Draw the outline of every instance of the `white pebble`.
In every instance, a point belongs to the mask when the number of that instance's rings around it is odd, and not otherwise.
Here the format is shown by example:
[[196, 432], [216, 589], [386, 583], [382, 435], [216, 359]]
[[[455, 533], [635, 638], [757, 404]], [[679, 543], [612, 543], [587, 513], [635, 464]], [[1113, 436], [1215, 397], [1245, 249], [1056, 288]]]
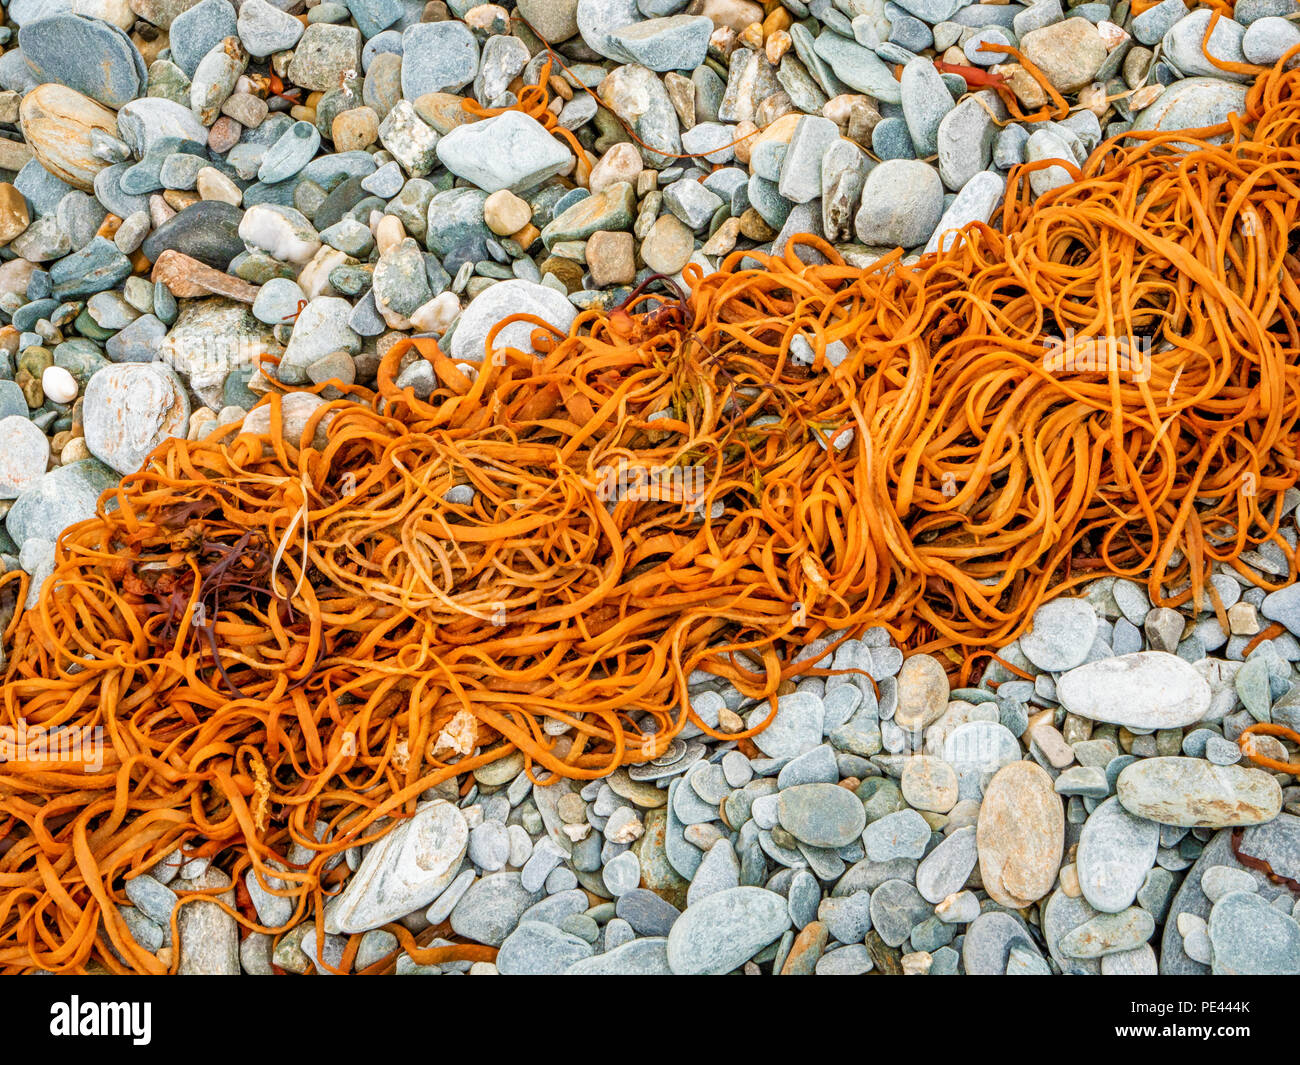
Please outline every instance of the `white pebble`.
[[72, 402], [77, 397], [79, 389], [76, 381], [70, 372], [63, 367], [52, 365], [44, 370], [42, 376], [42, 387], [47, 399], [57, 403], [64, 404]]

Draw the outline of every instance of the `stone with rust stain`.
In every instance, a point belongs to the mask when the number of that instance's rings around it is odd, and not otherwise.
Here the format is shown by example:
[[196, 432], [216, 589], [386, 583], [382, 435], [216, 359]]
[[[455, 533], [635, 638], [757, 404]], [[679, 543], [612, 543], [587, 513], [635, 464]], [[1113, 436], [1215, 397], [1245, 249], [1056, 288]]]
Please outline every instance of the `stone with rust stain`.
[[1063, 853], [1065, 823], [1063, 806], [1049, 774], [1034, 762], [1018, 761], [999, 769], [986, 789], [979, 813], [976, 840], [983, 883], [990, 896], [1001, 905], [1019, 910], [1047, 895], [1054, 885]]
[[688, 882], [680, 876], [670, 863], [666, 851], [667, 812], [664, 808], [647, 810], [642, 819], [646, 829], [643, 835], [632, 847], [639, 859], [641, 870], [640, 884], [683, 911], [687, 906]]
[[20, 109], [20, 125], [25, 138], [37, 158], [48, 171], [79, 190], [92, 192], [94, 176], [111, 163], [104, 153], [97, 154], [96, 147], [117, 138], [117, 119], [114, 112], [76, 91], [55, 83], [48, 83], [35, 88], [24, 97]]
[[817, 962], [824, 953], [829, 937], [827, 927], [819, 921], [812, 921], [796, 935], [781, 971], [780, 975], [813, 975]]
[[1281, 786], [1275, 777], [1261, 770], [1234, 765], [1220, 766], [1198, 758], [1178, 757], [1145, 758], [1125, 768], [1117, 778], [1117, 796], [1120, 804], [1132, 814], [1158, 823], [1183, 827], [1218, 828], [1262, 824], [1278, 817], [1283, 801]]
[[251, 306], [257, 297], [258, 287], [204, 264], [193, 258], [173, 249], [167, 249], [160, 254], [152, 269], [151, 280], [161, 282], [178, 298], [194, 298], [212, 295], [222, 296]]
[[11, 183], [0, 183], [0, 246], [5, 245], [25, 231], [30, 223], [30, 214], [25, 198]]
[[124, 475], [136, 472], [151, 452], [168, 438], [185, 436], [190, 414], [190, 404], [184, 385], [174, 371], [160, 363], [124, 363], [105, 367], [97, 371], [87, 384], [83, 401], [85, 444], [96, 458]]

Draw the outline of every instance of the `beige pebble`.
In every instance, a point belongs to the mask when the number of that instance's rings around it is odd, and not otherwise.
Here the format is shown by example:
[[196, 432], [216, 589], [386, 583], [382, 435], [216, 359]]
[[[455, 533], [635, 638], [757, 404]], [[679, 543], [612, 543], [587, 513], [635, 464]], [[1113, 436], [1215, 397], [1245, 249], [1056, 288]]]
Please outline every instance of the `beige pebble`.
[[384, 215], [374, 229], [374, 234], [377, 250], [381, 256], [395, 248], [407, 237], [401, 220], [393, 215]]
[[1260, 627], [1257, 608], [1254, 604], [1240, 601], [1228, 608], [1227, 615], [1231, 634], [1237, 636], [1254, 636], [1260, 631]]
[[335, 152], [363, 150], [376, 143], [379, 137], [379, 118], [375, 110], [367, 105], [346, 110], [336, 115], [331, 125], [331, 134]]
[[242, 192], [232, 180], [214, 167], [203, 167], [196, 176], [196, 188], [201, 199], [209, 201], [220, 201], [239, 207], [242, 202]]
[[630, 142], [622, 142], [613, 146], [600, 158], [591, 171], [588, 182], [589, 189], [594, 194], [599, 192], [618, 182], [634, 183], [644, 166], [640, 151]]
[[76, 437], [65, 444], [60, 453], [59, 460], [62, 465], [67, 465], [87, 459], [92, 457], [83, 437]]
[[440, 294], [419, 307], [409, 317], [412, 327], [419, 332], [440, 334], [445, 333], [460, 312], [460, 302], [455, 293], [448, 291]]
[[1030, 732], [1030, 737], [1037, 745], [1054, 768], [1063, 769], [1073, 763], [1075, 759], [1074, 751], [1065, 741], [1060, 732], [1049, 723], [1044, 722], [1035, 726]]
[[977, 827], [979, 867], [985, 889], [995, 902], [1018, 910], [1047, 895], [1056, 881], [1064, 850], [1064, 811], [1060, 797], [1055, 793], [1052, 777], [1042, 768], [1031, 761], [1018, 761], [998, 769], [985, 791]]
[[492, 232], [500, 236], [508, 236], [519, 231], [530, 222], [533, 212], [527, 202], [507, 189], [501, 189], [489, 195], [483, 205], [484, 221]]

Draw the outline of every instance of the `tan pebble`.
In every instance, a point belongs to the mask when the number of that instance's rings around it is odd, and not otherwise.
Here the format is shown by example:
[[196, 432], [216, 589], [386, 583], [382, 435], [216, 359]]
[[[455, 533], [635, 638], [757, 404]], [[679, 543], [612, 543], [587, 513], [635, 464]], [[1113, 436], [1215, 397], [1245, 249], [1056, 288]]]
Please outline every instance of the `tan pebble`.
[[[70, 88], [52, 82], [35, 87], [24, 97], [20, 109], [20, 120], [27, 144], [46, 170], [78, 189], [92, 192], [94, 175], [109, 165], [109, 159], [97, 153], [98, 133], [117, 138], [117, 118], [114, 112]], [[5, 169], [18, 169], [3, 161]]]
[[764, 43], [764, 51], [769, 63], [777, 65], [792, 46], [792, 39], [789, 33], [784, 30], [778, 30], [768, 35]]
[[977, 825], [977, 844], [980, 872], [985, 889], [996, 903], [1016, 909], [1024, 908], [1046, 895], [1055, 883], [1064, 850], [1064, 812], [1061, 800], [1047, 771], [1031, 761], [1019, 761], [1000, 768], [985, 790]]
[[346, 110], [336, 115], [331, 125], [331, 135], [336, 152], [363, 150], [376, 143], [379, 138], [379, 119], [375, 110], [367, 105]]
[[928, 975], [933, 963], [933, 955], [923, 950], [902, 955], [901, 960], [903, 975]]
[[67, 465], [87, 459], [92, 457], [83, 437], [76, 437], [69, 441], [60, 451], [59, 460], [62, 465]]
[[898, 675], [898, 704], [894, 720], [898, 728], [908, 731], [922, 730], [941, 716], [947, 708], [948, 687], [947, 676], [941, 663], [929, 654], [916, 654], [906, 658]]
[[0, 246], [6, 245], [16, 237], [25, 231], [30, 223], [30, 215], [25, 198], [12, 184], [3, 181], [0, 185]]
[[230, 178], [214, 167], [203, 167], [196, 176], [196, 190], [201, 200], [225, 202], [235, 206], [240, 206], [242, 202], [242, 192]]
[[594, 284], [600, 288], [622, 284], [630, 284], [635, 278], [635, 244], [632, 234], [626, 232], [598, 231], [589, 237], [585, 248], [588, 271]]
[[618, 182], [634, 183], [644, 166], [641, 154], [635, 145], [627, 142], [622, 142], [613, 146], [600, 158], [591, 171], [588, 183], [590, 191], [595, 194]]
[[531, 221], [532, 213], [531, 207], [526, 201], [507, 189], [501, 189], [489, 195], [483, 205], [484, 221], [492, 232], [500, 236], [508, 236], [520, 230]]
[[1067, 897], [1076, 898], [1081, 897], [1081, 893], [1076, 864], [1062, 865], [1059, 875], [1059, 880], [1061, 889]]
[[664, 214], [657, 219], [647, 233], [641, 249], [642, 259], [653, 271], [670, 275], [679, 272], [689, 260], [695, 246], [694, 233], [673, 214]]
[[1045, 721], [1034, 726], [1030, 731], [1030, 736], [1054, 768], [1063, 769], [1072, 764], [1075, 759], [1074, 751], [1057, 729], [1049, 723]]
[[1133, 92], [1129, 98], [1130, 107], [1135, 112], [1144, 109], [1154, 103], [1164, 91], [1165, 86], [1158, 84], [1154, 84], [1141, 87]]
[[733, 149], [737, 162], [746, 166], [750, 163], [752, 148], [758, 128], [752, 121], [743, 120], [736, 124], [734, 132], [735, 144]]
[[170, 190], [164, 190], [162, 195], [167, 204], [179, 212], [199, 201], [200, 197], [197, 192], [185, 190]]
[[735, 247], [740, 231], [741, 224], [739, 218], [726, 218], [718, 229], [704, 245], [702, 250], [706, 255], [715, 256], [722, 256], [731, 252]]
[[1257, 608], [1254, 604], [1240, 601], [1227, 609], [1228, 620], [1231, 634], [1237, 636], [1254, 636], [1260, 631], [1260, 627]]
[[723, 706], [719, 711], [719, 731], [726, 733], [735, 733], [744, 730], [745, 726], [743, 719], [736, 713], [729, 708]]
[[407, 237], [401, 220], [393, 215], [384, 215], [375, 228], [374, 233], [376, 246], [381, 256], [396, 247]]

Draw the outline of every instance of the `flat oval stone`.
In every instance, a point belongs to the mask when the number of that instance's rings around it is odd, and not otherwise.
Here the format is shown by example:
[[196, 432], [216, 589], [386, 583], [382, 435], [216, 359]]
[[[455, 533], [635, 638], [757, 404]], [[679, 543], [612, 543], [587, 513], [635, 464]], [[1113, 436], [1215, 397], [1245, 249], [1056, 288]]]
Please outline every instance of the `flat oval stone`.
[[267, 149], [258, 170], [258, 179], [265, 183], [274, 183], [288, 179], [299, 172], [311, 161], [320, 145], [321, 136], [313, 124], [305, 121], [298, 121], [286, 130], [275, 143]]
[[1045, 603], [1036, 610], [1033, 616], [1031, 629], [1019, 638], [1020, 649], [1028, 660], [1040, 669], [1052, 672], [1061, 672], [1081, 666], [1086, 660], [1098, 628], [1098, 618], [1091, 604], [1084, 599], [1058, 598]]
[[1100, 804], [1090, 815], [1081, 832], [1076, 857], [1076, 869], [1082, 894], [1096, 910], [1107, 913], [1117, 913], [1131, 905], [1155, 860], [1159, 844], [1159, 828], [1156, 823], [1129, 813], [1114, 797]]
[[1020, 909], [1049, 894], [1054, 884], [1063, 853], [1065, 822], [1063, 806], [1049, 774], [1034, 762], [1022, 761], [1000, 768], [987, 788], [979, 812], [976, 839], [983, 883], [990, 896], [1001, 905]]
[[[102, 19], [68, 13], [57, 15], [24, 25], [19, 33], [19, 46], [40, 82], [63, 84], [115, 110], [142, 94], [147, 75], [143, 59], [125, 32]], [[87, 62], [88, 56], [94, 56], [94, 62]]]
[[567, 970], [567, 975], [672, 975], [667, 958], [667, 939], [662, 937], [646, 937], [625, 942], [613, 949], [578, 962]]
[[20, 106], [20, 125], [25, 138], [40, 163], [52, 174], [75, 188], [88, 192], [93, 191], [95, 175], [112, 162], [99, 149], [105, 138], [117, 138], [118, 117], [109, 109], [73, 89], [51, 82], [37, 87], [25, 95]]
[[1042, 907], [1040, 926], [1052, 957], [1056, 961], [1064, 975], [1097, 975], [1100, 970], [1099, 959], [1076, 959], [1065, 954], [1060, 948], [1060, 940], [1070, 932], [1095, 917], [1097, 913], [1083, 897], [1069, 897], [1063, 890], [1057, 888]]
[[1256, 893], [1231, 892], [1214, 904], [1209, 917], [1209, 937], [1213, 952], [1211, 970], [1216, 975], [1300, 975], [1300, 923], [1272, 906]]
[[499, 972], [504, 975], [557, 975], [591, 956], [593, 946], [577, 936], [563, 931], [553, 924], [525, 919], [502, 943], [496, 961]]
[[86, 387], [82, 404], [86, 446], [96, 458], [123, 474], [135, 473], [142, 466], [147, 456], [167, 438], [185, 436], [191, 411], [185, 388], [180, 378], [172, 369], [161, 363], [124, 363], [103, 368], [94, 374]]
[[981, 913], [967, 928], [962, 950], [962, 960], [966, 975], [1004, 975], [1012, 949], [1022, 949], [1038, 955], [1038, 949], [1022, 924], [1009, 914], [997, 911]]
[[1073, 929], [1059, 939], [1059, 948], [1062, 953], [1077, 959], [1091, 959], [1136, 949], [1146, 943], [1154, 933], [1155, 923], [1153, 916], [1141, 907], [1131, 907], [1118, 913], [1099, 914]]
[[176, 250], [218, 270], [225, 271], [234, 257], [244, 251], [244, 244], [239, 235], [239, 226], [244, 214], [239, 208], [221, 201], [199, 201], [181, 211], [153, 231], [141, 247], [149, 259], [156, 261], [165, 249]]
[[893, 722], [900, 728], [909, 731], [923, 729], [942, 715], [947, 705], [949, 688], [946, 673], [938, 660], [927, 654], [915, 654], [905, 660], [898, 674], [898, 703]]
[[1187, 827], [1217, 828], [1260, 824], [1273, 820], [1281, 810], [1283, 798], [1281, 786], [1274, 776], [1261, 770], [1234, 765], [1215, 765], [1203, 759], [1180, 757], [1144, 758], [1126, 767], [1118, 776], [1117, 800], [1131, 813], [1157, 823]]
[[[486, 358], [485, 346], [488, 334], [502, 320], [518, 313], [532, 314], [550, 323], [564, 335], [578, 312], [564, 295], [548, 287], [525, 280], [510, 280], [491, 285], [476, 297], [462, 313], [451, 343], [451, 355], [455, 359], [478, 363]], [[500, 348], [510, 347], [532, 352], [531, 335], [536, 326], [527, 322], [516, 322], [506, 326], [497, 333], [494, 343]]]
[[469, 831], [464, 817], [456, 807], [443, 800], [434, 800], [368, 849], [359, 869], [349, 880], [343, 892], [328, 904], [325, 925], [328, 932], [353, 934], [367, 931], [428, 906], [459, 872], [468, 845]]
[[835, 848], [848, 845], [858, 837], [866, 825], [866, 814], [862, 803], [852, 791], [831, 783], [812, 783], [785, 788], [778, 796], [778, 818], [781, 826], [801, 842], [816, 847]]
[[741, 886], [714, 893], [688, 908], [675, 922], [667, 938], [667, 960], [670, 968], [675, 975], [721, 975], [731, 972], [779, 937], [791, 925], [786, 900], [780, 895], [762, 888]]
[[770, 723], [754, 737], [754, 742], [761, 752], [771, 758], [793, 758], [812, 750], [823, 742], [824, 706], [821, 698], [810, 692], [797, 691], [778, 697], [776, 715], [772, 715], [769, 705], [761, 705], [749, 714], [746, 725], [752, 729], [771, 717]]
[[523, 886], [519, 872], [504, 872], [486, 876], [470, 885], [452, 911], [450, 919], [452, 930], [467, 939], [491, 946], [500, 946], [517, 925], [523, 913], [541, 898], [541, 893], [528, 892]]
[[1210, 707], [1211, 693], [1209, 684], [1192, 665], [1175, 655], [1160, 651], [1144, 651], [1087, 663], [1066, 672], [1057, 679], [1057, 698], [1066, 711], [1092, 720], [1149, 730], [1186, 727], [1202, 719]]
[[953, 832], [924, 857], [916, 871], [916, 885], [923, 898], [936, 905], [952, 894], [961, 890], [966, 883], [978, 859], [977, 828], [969, 826]]

